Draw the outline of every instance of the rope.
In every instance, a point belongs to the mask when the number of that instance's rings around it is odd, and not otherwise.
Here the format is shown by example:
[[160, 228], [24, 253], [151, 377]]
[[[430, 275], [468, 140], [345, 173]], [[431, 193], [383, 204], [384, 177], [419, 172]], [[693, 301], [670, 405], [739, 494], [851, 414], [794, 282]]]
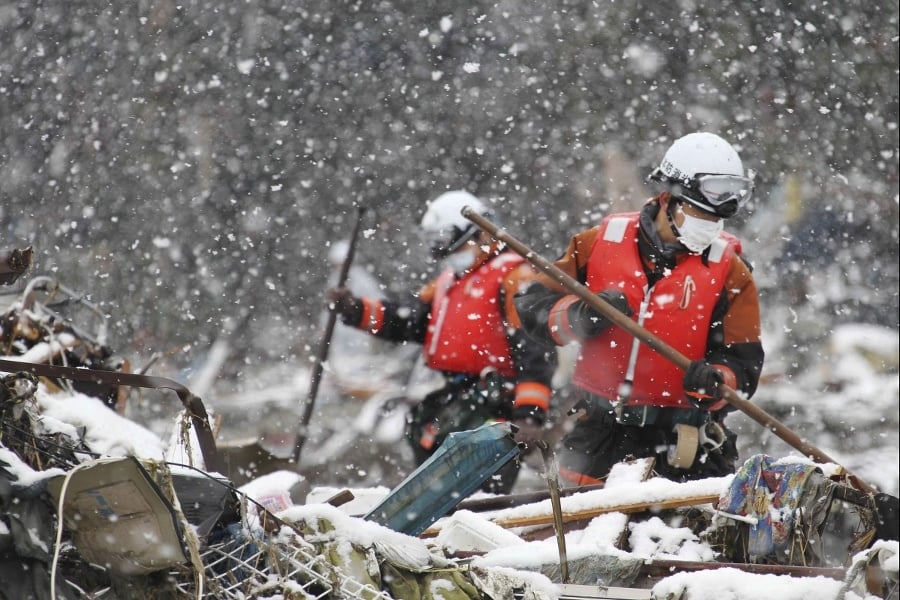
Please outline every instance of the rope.
[[185, 537], [185, 542], [188, 549], [192, 565], [196, 574], [197, 600], [202, 600], [204, 591], [205, 577], [205, 568], [200, 555], [200, 541], [194, 529], [188, 521], [183, 512], [178, 498], [174, 488], [174, 483], [171, 476], [171, 472], [166, 470], [166, 476], [164, 480], [167, 493], [184, 531]]

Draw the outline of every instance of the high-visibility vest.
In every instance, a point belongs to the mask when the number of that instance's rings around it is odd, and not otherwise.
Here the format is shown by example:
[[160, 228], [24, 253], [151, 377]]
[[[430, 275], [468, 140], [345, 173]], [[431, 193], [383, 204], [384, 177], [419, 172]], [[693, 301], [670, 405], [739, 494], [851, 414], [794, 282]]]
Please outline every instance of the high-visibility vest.
[[505, 376], [512, 377], [515, 373], [507, 337], [507, 325], [504, 320], [500, 303], [500, 291], [504, 278], [525, 259], [511, 252], [503, 252], [471, 273], [465, 274], [459, 280], [452, 270], [445, 270], [437, 279], [424, 346], [425, 361], [428, 366], [437, 370], [478, 375], [486, 368], [492, 367]]
[[[711, 244], [706, 265], [700, 255], [687, 255], [650, 289], [638, 249], [639, 213], [614, 214], [603, 220], [588, 259], [586, 285], [595, 293], [609, 288], [621, 291], [627, 299], [637, 321], [645, 328], [692, 361], [705, 357], [713, 310], [722, 294], [735, 252], [739, 250], [739, 242], [733, 235], [723, 233]], [[633, 360], [633, 375], [630, 379], [629, 405], [650, 405], [666, 407], [692, 408], [685, 398], [682, 382], [683, 372], [670, 361], [645, 345], [638, 345], [636, 357], [632, 357], [633, 344], [639, 343], [631, 334], [613, 325], [601, 334], [584, 341], [573, 375], [573, 384], [604, 398], [616, 400], [627, 378], [629, 362]]]

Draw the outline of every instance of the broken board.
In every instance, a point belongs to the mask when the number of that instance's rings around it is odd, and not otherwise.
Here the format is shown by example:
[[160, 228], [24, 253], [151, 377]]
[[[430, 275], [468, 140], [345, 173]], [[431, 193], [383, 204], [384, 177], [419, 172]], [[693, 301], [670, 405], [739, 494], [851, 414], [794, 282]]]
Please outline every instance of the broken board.
[[108, 567], [111, 571], [124, 575], [143, 575], [185, 563], [187, 559], [182, 541], [183, 532], [173, 507], [147, 472], [135, 458], [100, 459], [48, 481], [48, 489], [57, 507], [62, 503], [65, 526], [71, 531], [75, 547], [88, 561]]

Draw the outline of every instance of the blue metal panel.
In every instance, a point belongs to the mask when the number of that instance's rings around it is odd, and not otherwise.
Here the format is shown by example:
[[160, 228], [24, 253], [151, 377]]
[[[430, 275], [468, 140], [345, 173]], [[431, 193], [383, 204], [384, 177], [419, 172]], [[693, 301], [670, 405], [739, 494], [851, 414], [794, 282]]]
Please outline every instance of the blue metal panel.
[[414, 536], [420, 533], [476, 490], [499, 469], [519, 454], [520, 450], [513, 438], [511, 426], [507, 423], [488, 423], [473, 430], [451, 433], [431, 457], [408, 476], [377, 506], [370, 511], [364, 518], [399, 532]]

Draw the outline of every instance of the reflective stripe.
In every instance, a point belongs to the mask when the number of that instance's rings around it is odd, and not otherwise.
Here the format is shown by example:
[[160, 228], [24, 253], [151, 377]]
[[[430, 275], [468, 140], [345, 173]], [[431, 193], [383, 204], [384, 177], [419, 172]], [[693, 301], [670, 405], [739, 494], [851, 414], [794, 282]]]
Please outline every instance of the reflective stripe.
[[547, 385], [537, 382], [520, 382], [515, 387], [514, 407], [531, 406], [537, 407], [546, 411], [549, 407], [551, 395], [551, 390]]
[[[640, 346], [640, 338], [637, 336], [633, 336], [631, 350], [627, 364], [625, 380], [618, 387], [618, 402], [626, 402], [630, 399], [631, 391], [633, 390], [634, 378]], [[644, 285], [644, 294], [639, 309], [637, 322], [639, 326], [643, 327], [648, 311], [652, 292], [652, 288], [648, 285]], [[621, 415], [621, 410], [616, 412]]]
[[449, 299], [446, 295], [442, 293], [437, 309], [433, 327], [429, 327], [430, 342], [427, 347], [427, 355], [430, 357], [435, 355], [438, 348], [445, 319], [447, 314], [447, 310]]
[[380, 331], [384, 324], [385, 309], [381, 301], [376, 299], [362, 298], [363, 308], [363, 312], [360, 327], [376, 335]]
[[571, 482], [576, 485], [595, 485], [605, 483], [604, 479], [600, 479], [568, 469], [563, 467], [559, 467], [558, 472], [560, 477], [565, 480]]
[[580, 340], [572, 330], [568, 312], [569, 307], [579, 300], [577, 296], [571, 295], [567, 295], [558, 301], [551, 309], [548, 319], [548, 325], [551, 336], [555, 343], [560, 346], [564, 346], [571, 342]]
[[610, 242], [618, 243], [622, 242], [631, 220], [627, 217], [614, 217], [609, 220], [603, 234], [603, 239]]

